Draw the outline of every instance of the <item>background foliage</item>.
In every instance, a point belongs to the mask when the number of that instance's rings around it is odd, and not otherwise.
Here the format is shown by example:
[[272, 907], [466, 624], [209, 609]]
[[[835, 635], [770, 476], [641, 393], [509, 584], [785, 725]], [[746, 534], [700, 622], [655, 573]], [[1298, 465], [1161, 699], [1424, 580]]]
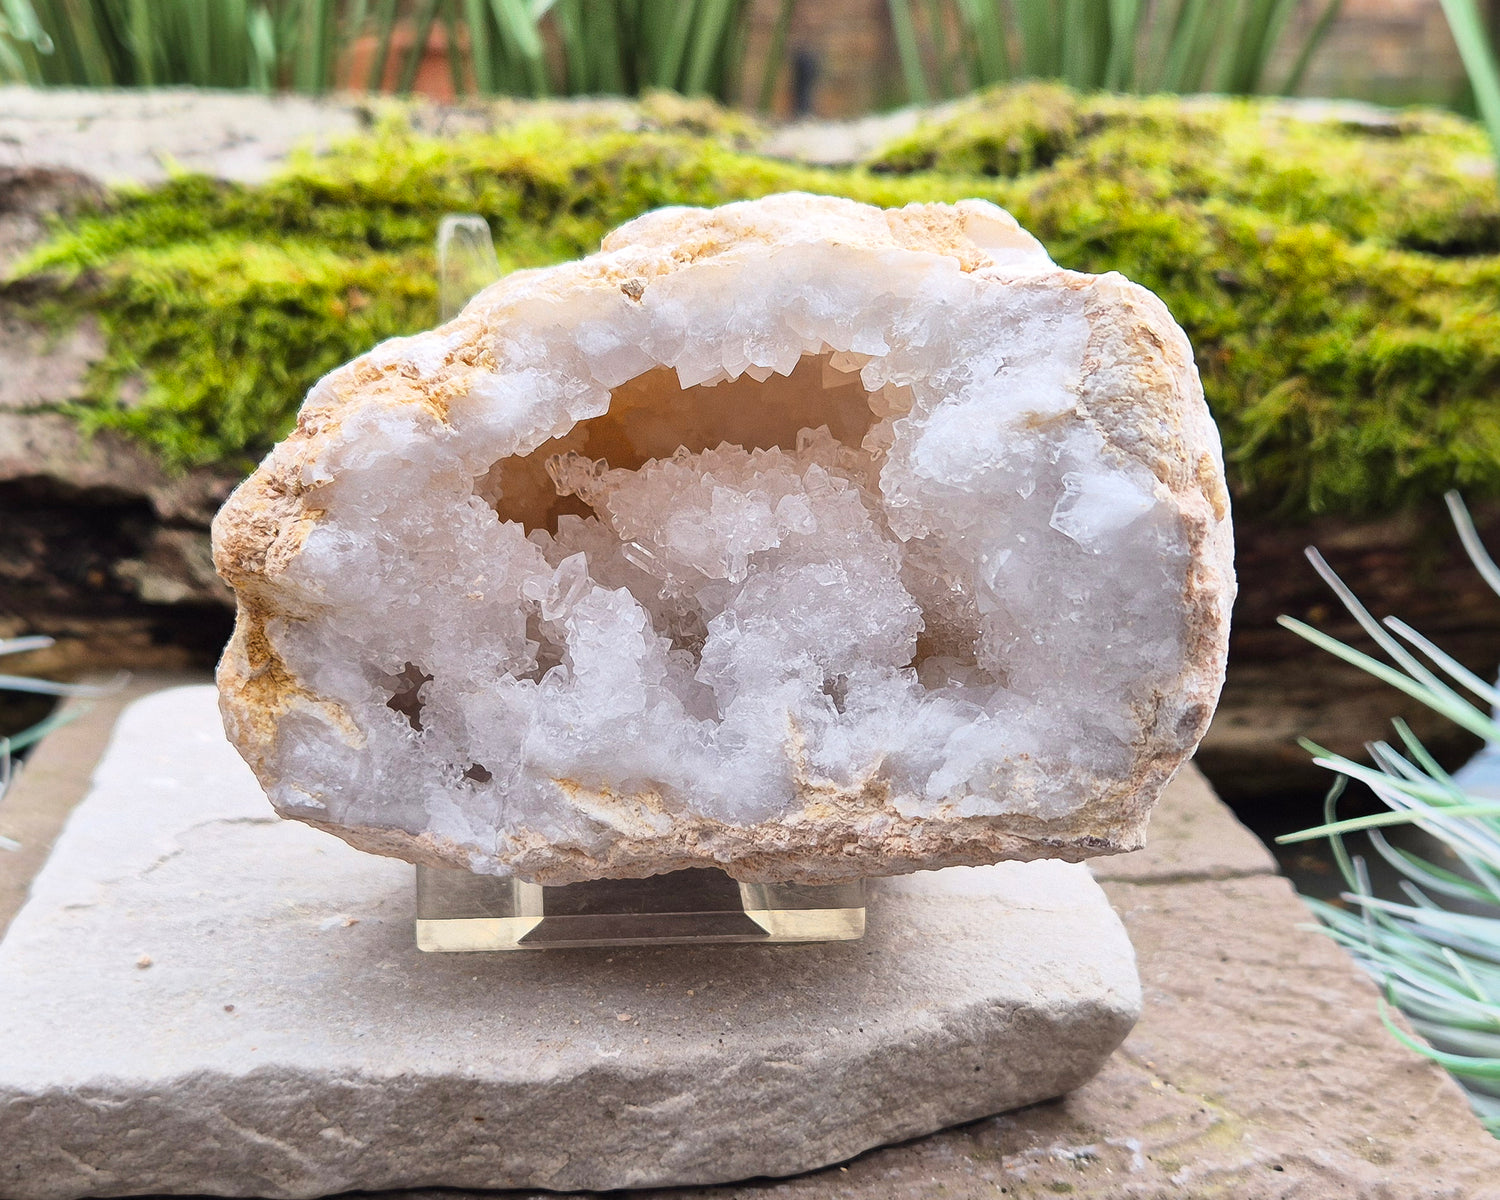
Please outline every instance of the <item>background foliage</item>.
[[1251, 94], [1273, 90], [1289, 95], [1297, 89], [1315, 52], [1342, 7], [1342, 0], [1322, 0], [1319, 16], [1295, 48], [1292, 65], [1284, 77], [1273, 82], [1267, 75], [1271, 56], [1284, 36], [1298, 0], [955, 0], [951, 6], [941, 0], [888, 0], [909, 100], [958, 96], [974, 89], [1024, 78], [1056, 79], [1073, 87], [1128, 92]]
[[[410, 91], [433, 33], [440, 30], [455, 94], [635, 94], [652, 87], [729, 99], [737, 93], [747, 34], [748, 0], [0, 0], [0, 79], [73, 86], [146, 86], [168, 84], [321, 92], [340, 85]], [[1342, 2], [1323, 0], [1322, 17], [1301, 39], [1286, 77], [1272, 82], [1266, 69], [1298, 0], [887, 0], [906, 102], [923, 102], [1021, 78], [1053, 78], [1077, 87], [1132, 91], [1251, 93], [1295, 88]], [[781, 0], [756, 90], [765, 108], [782, 63], [796, 0]]]
[[173, 0], [0, 0], [0, 79], [69, 86], [146, 86], [171, 84], [319, 93], [341, 85], [381, 90], [394, 63], [396, 91], [411, 91], [434, 30], [440, 29], [455, 93], [493, 95], [636, 94], [646, 88], [669, 88], [685, 94], [731, 95], [743, 49], [747, 0]]
[[[1327, 835], [1347, 888], [1338, 905], [1310, 899], [1327, 930], [1371, 974], [1426, 1042], [1414, 1040], [1382, 1013], [1394, 1037], [1448, 1069], [1465, 1088], [1486, 1129], [1500, 1137], [1500, 806], [1495, 793], [1500, 747], [1500, 691], [1393, 616], [1378, 623], [1314, 550], [1308, 553], [1316, 568], [1394, 667], [1286, 616], [1280, 623], [1330, 653], [1410, 695], [1435, 712], [1485, 740], [1487, 750], [1453, 775], [1444, 770], [1404, 721], [1394, 721], [1399, 747], [1380, 741], [1369, 746], [1374, 768], [1303, 741], [1317, 763], [1338, 775], [1325, 804], [1325, 825], [1277, 840], [1288, 843]], [[1486, 551], [1457, 492], [1449, 492], [1447, 502], [1470, 558], [1490, 588], [1500, 595], [1500, 569]], [[1396, 896], [1376, 894], [1365, 861], [1348, 853], [1343, 837], [1354, 832], [1368, 833], [1372, 849], [1396, 870], [1401, 890]], [[1385, 807], [1384, 812], [1336, 822], [1334, 809], [1347, 781], [1364, 782]], [[1429, 855], [1391, 844], [1381, 830], [1411, 824], [1428, 835]]]

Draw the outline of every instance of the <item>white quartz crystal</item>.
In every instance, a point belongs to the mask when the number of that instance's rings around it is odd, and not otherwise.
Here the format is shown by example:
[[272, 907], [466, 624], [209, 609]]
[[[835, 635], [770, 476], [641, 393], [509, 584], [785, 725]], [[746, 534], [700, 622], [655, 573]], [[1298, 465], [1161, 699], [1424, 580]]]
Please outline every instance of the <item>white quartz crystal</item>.
[[1153, 296], [1119, 278], [1061, 272], [1006, 213], [978, 202], [883, 212], [846, 201], [793, 194], [711, 210], [664, 210], [623, 226], [592, 259], [502, 280], [439, 331], [389, 342], [319, 382], [296, 429], [228, 503], [215, 529], [219, 568], [240, 594], [239, 624], [220, 674], [227, 727], [279, 810], [383, 853], [554, 882], [718, 863], [742, 878], [827, 880], [1010, 857], [1078, 857], [1137, 845], [1150, 803], [1202, 734], [1219, 689], [1233, 588], [1222, 464], [1185, 339]]

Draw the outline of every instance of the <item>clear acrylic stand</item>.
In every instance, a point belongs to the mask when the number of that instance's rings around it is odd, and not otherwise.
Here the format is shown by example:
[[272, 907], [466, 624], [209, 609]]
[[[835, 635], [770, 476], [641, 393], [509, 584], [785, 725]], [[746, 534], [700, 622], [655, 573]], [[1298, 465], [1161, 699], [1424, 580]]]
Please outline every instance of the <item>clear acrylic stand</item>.
[[[707, 868], [682, 870], [643, 879], [599, 880], [559, 886], [546, 886], [452, 869], [417, 866], [415, 935], [421, 951], [488, 951], [658, 944], [818, 942], [859, 940], [865, 928], [865, 882], [825, 886], [737, 882], [721, 870]], [[489, 226], [482, 216], [450, 213], [439, 224], [437, 251], [441, 320], [452, 320], [473, 295], [499, 277], [500, 270]]]
[[440, 320], [446, 322], [455, 317], [475, 294], [500, 278], [501, 272], [489, 225], [484, 217], [474, 214], [448, 214], [440, 221], [436, 243], [439, 292]]
[[418, 866], [416, 940], [423, 951], [471, 951], [716, 942], [765, 943], [857, 940], [865, 930], [864, 882], [824, 886], [740, 883], [717, 869], [687, 869], [643, 879], [601, 880], [547, 887], [509, 878], [476, 875], [465, 871]]

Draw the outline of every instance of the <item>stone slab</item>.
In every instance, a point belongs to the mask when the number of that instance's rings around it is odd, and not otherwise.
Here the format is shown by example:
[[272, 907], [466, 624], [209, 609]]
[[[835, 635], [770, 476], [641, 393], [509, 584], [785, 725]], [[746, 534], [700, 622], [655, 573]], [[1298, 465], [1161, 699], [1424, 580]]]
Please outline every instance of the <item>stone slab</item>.
[[1117, 919], [1084, 868], [1051, 862], [958, 869], [884, 882], [875, 889], [863, 942], [812, 946], [737, 946], [426, 957], [412, 944], [412, 869], [273, 816], [252, 777], [223, 739], [211, 687], [189, 687], [150, 695], [126, 711], [94, 780], [0, 946], [0, 1194], [22, 1200], [157, 1192], [301, 1198], [358, 1188], [543, 1186], [554, 1189], [704, 1183], [805, 1171], [870, 1148], [1066, 1092], [1092, 1076], [1129, 1030], [1140, 1002], [1132, 952]]
[[[168, 687], [200, 682], [198, 677], [189, 673], [137, 672], [117, 691], [89, 699], [75, 698], [63, 702], [72, 719], [47, 737], [29, 753], [16, 779], [0, 798], [0, 847], [0, 936], [23, 904], [32, 879], [44, 863], [69, 814], [89, 790], [91, 775], [106, 741], [123, 709], [137, 699]], [[85, 676], [80, 682], [105, 684], [110, 680], [103, 676]]]
[[180, 88], [115, 91], [100, 89], [35, 89], [14, 85], [0, 88], [0, 167], [63, 166], [112, 184], [158, 182], [177, 170], [196, 171], [227, 179], [249, 182], [263, 180], [292, 150], [301, 147], [324, 147], [331, 138], [356, 132], [360, 124], [355, 105], [290, 95], [270, 96]]
[[[865, 1154], [842, 1165], [790, 1179], [717, 1188], [634, 1192], [628, 1200], [1058, 1200], [1492, 1200], [1500, 1196], [1500, 1142], [1483, 1132], [1450, 1078], [1392, 1038], [1377, 1018], [1377, 990], [1330, 939], [1307, 928], [1308, 912], [1285, 879], [1267, 876], [1168, 884], [1104, 884], [1138, 950], [1145, 1000], [1142, 1017], [1124, 1044], [1092, 1081], [1063, 1098]], [[481, 1200], [476, 1193], [423, 1192], [363, 1200]], [[504, 1200], [544, 1200], [542, 1193], [528, 1192]]]

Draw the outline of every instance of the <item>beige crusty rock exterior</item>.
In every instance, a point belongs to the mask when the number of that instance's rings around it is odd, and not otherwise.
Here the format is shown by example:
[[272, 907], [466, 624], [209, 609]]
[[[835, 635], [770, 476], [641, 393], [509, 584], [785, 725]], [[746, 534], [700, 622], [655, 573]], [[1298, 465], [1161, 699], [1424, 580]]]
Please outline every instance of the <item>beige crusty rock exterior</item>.
[[[226, 503], [213, 525], [215, 564], [238, 598], [237, 623], [217, 673], [226, 731], [269, 792], [275, 780], [274, 750], [283, 721], [306, 712], [341, 729], [352, 747], [365, 736], [340, 700], [318, 693], [288, 667], [267, 636], [268, 621], [315, 619], [316, 606], [284, 577], [324, 515], [319, 459], [354, 413], [418, 408], [439, 424], [476, 383], [497, 371], [494, 346], [516, 332], [517, 314], [542, 299], [567, 307], [609, 292], [636, 303], [662, 278], [757, 249], [816, 241], [875, 255], [904, 251], [951, 257], [966, 274], [1002, 289], [1023, 278], [1026, 287], [1082, 292], [1090, 330], [1074, 416], [1102, 432], [1112, 450], [1142, 465], [1170, 492], [1189, 540], [1190, 564], [1181, 598], [1186, 667], [1173, 685], [1170, 729], [1142, 708], [1136, 714], [1141, 732], [1129, 776], [1107, 781], [1066, 819], [1049, 820], [1016, 814], [903, 818], [887, 785], [873, 775], [853, 785], [833, 786], [799, 760], [794, 729], [789, 740], [797, 803], [775, 819], [740, 826], [665, 807], [654, 792], [619, 794], [560, 778], [553, 782], [585, 808], [607, 808], [612, 832], [604, 850], [565, 844], [520, 828], [484, 868], [553, 885], [598, 877], [633, 877], [714, 864], [743, 880], [795, 880], [822, 883], [960, 864], [1052, 857], [1073, 860], [1139, 848], [1155, 798], [1197, 745], [1213, 714], [1223, 677], [1234, 584], [1231, 523], [1217, 432], [1207, 411], [1188, 341], [1158, 298], [1116, 274], [1093, 276], [1050, 267], [1036, 242], [1006, 212], [978, 201], [883, 211], [841, 199], [792, 194], [710, 210], [670, 209], [647, 215], [609, 235], [600, 254], [545, 270], [519, 272], [484, 291], [444, 330], [386, 344], [328, 375], [310, 394], [293, 429]], [[391, 825], [330, 823], [305, 810], [282, 813], [327, 829], [361, 849], [433, 865], [474, 867], [471, 848]]]

